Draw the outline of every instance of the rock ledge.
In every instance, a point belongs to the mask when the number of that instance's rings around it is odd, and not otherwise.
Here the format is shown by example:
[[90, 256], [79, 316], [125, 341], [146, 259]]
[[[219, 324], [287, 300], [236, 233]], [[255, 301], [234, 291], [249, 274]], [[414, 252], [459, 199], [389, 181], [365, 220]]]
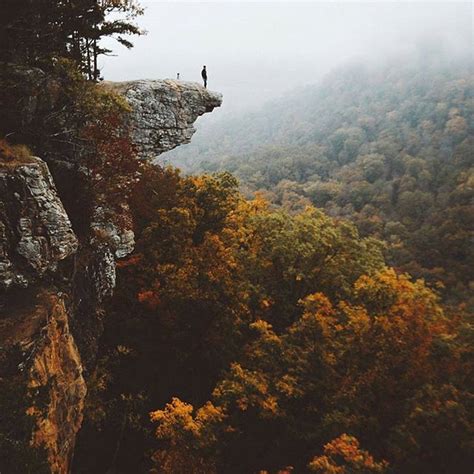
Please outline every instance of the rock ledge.
[[110, 87], [125, 97], [132, 109], [129, 118], [133, 140], [138, 149], [140, 158], [151, 159], [182, 144], [189, 143], [195, 131], [193, 124], [197, 118], [207, 112], [211, 111], [222, 104], [222, 95], [208, 90], [196, 83], [170, 80], [138, 80], [126, 82], [104, 82], [105, 87]]

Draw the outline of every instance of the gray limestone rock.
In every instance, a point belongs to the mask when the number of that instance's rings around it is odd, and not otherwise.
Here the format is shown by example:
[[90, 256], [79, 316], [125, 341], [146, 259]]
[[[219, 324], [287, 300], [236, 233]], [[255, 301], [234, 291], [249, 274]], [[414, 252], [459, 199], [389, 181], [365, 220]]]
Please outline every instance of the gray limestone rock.
[[195, 131], [193, 124], [199, 116], [211, 111], [222, 104], [222, 95], [208, 90], [196, 83], [170, 80], [139, 80], [127, 82], [106, 82], [105, 85], [114, 89], [126, 98], [132, 109], [129, 118], [133, 141], [138, 148], [140, 158], [151, 159], [182, 144], [189, 143]]
[[[134, 250], [135, 242], [135, 237], [132, 228], [132, 224], [133, 220], [127, 203], [123, 203], [120, 215], [115, 211], [106, 207], [105, 205], [100, 205], [94, 209], [91, 225], [92, 234], [91, 243], [93, 244], [102, 242], [107, 244], [113, 251], [116, 258], [122, 258], [128, 255]], [[116, 221], [123, 221], [120, 223]]]
[[46, 163], [39, 159], [31, 157], [30, 161], [14, 164], [0, 165], [0, 287], [7, 288], [12, 285], [26, 286], [44, 275], [47, 271], [56, 269], [57, 263], [77, 251], [78, 243], [65, 210], [58, 196]]

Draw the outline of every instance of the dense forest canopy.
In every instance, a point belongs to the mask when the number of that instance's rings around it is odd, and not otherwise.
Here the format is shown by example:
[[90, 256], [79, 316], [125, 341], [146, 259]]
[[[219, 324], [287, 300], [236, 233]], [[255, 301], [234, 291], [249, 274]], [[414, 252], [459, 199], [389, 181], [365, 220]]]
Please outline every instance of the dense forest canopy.
[[430, 54], [423, 61], [405, 60], [387, 60], [386, 65], [354, 65], [334, 71], [320, 84], [297, 91], [251, 114], [215, 123], [197, 134], [193, 143], [170, 154], [169, 161], [193, 172], [232, 171], [240, 180], [244, 191], [249, 195], [256, 191], [263, 192], [268, 200], [289, 210], [301, 209], [310, 203], [326, 210], [331, 216], [352, 219], [362, 234], [379, 237], [388, 243], [386, 254], [389, 263], [431, 283], [446, 286], [446, 297], [458, 302], [466, 300], [472, 290], [474, 259], [472, 241], [473, 215], [474, 113], [474, 79], [470, 62], [437, 58]]
[[383, 242], [360, 236], [352, 223], [332, 218], [313, 207], [294, 213], [272, 208], [263, 198], [247, 201], [238, 193], [236, 180], [229, 174], [181, 177], [174, 169], [149, 168], [135, 187], [132, 198], [138, 240], [135, 254], [121, 262], [117, 290], [109, 308], [99, 364], [90, 386], [87, 415], [76, 455], [76, 472], [102, 472], [119, 467], [119, 472], [143, 472], [151, 468], [164, 473], [214, 473], [273, 472], [290, 465], [298, 472], [351, 472], [438, 473], [467, 472], [472, 459], [472, 362], [472, 322], [463, 309], [444, 311], [438, 296], [423, 283], [386, 267], [382, 254]]
[[[176, 169], [139, 161], [126, 124], [130, 105], [115, 93], [98, 84], [97, 55], [105, 52], [97, 42], [102, 36], [139, 32], [129, 21], [139, 11], [122, 2], [22, 0], [8, 3], [1, 21], [1, 72], [0, 164], [19, 162], [32, 151], [48, 163], [80, 244], [81, 257], [47, 283], [57, 292], [68, 291], [76, 305], [71, 324], [77, 334], [87, 326], [89, 314], [80, 305], [88, 296], [82, 287], [91, 268], [90, 252], [105, 249], [107, 234], [91, 232], [97, 207], [129, 221], [135, 233], [135, 251], [118, 261], [115, 294], [101, 301], [99, 325], [105, 326], [100, 341], [88, 332], [80, 347], [87, 385], [86, 409], [72, 460], [72, 473], [141, 473], [198, 474], [276, 472], [446, 474], [471, 472], [474, 461], [473, 316], [467, 304], [472, 283], [473, 171], [473, 84], [469, 63], [438, 61], [431, 57], [422, 64], [400, 62], [383, 67], [354, 66], [336, 71], [320, 84], [287, 96], [254, 114], [221, 124], [189, 148], [203, 174], [184, 176]], [[51, 472], [42, 449], [33, 449], [29, 437], [37, 415], [24, 407], [35, 396], [21, 369], [19, 349], [14, 347], [14, 357], [0, 356], [0, 471], [5, 472]], [[54, 100], [40, 103], [34, 120], [26, 121], [23, 106], [28, 103], [31, 84], [17, 81], [25, 72], [54, 91]], [[109, 22], [107, 12], [123, 13], [125, 19]], [[99, 346], [97, 356], [87, 344]]]

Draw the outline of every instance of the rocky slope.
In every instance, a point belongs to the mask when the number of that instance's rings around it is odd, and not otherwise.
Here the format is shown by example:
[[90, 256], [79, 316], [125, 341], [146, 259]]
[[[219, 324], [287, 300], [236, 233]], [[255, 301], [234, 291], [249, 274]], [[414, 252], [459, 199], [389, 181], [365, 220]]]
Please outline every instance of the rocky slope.
[[[46, 163], [39, 158], [29, 157], [16, 161], [0, 160], [0, 391], [26, 394], [19, 405], [19, 413], [34, 420], [29, 436], [29, 447], [45, 449], [49, 472], [67, 474], [74, 449], [75, 438], [82, 421], [82, 412], [87, 390], [87, 373], [93, 366], [101, 332], [103, 315], [102, 302], [113, 290], [115, 282], [115, 261], [133, 251], [134, 238], [129, 219], [114, 215], [118, 206], [107, 206], [107, 196], [92, 204], [92, 220], [80, 235], [74, 231], [74, 222], [80, 220], [81, 209], [66, 205], [66, 192], [88, 173], [65, 163], [50, 162], [55, 172], [51, 174]], [[221, 96], [195, 84], [172, 81], [133, 81], [124, 83], [106, 83], [103, 87], [111, 87], [123, 94], [130, 104], [129, 125], [141, 158], [152, 158], [189, 140], [194, 132], [193, 124], [197, 117], [221, 105]], [[37, 107], [55, 102], [41, 96], [49, 91], [35, 85], [24, 121], [21, 110], [5, 107], [2, 112], [13, 115], [11, 123], [19, 127], [37, 120]], [[0, 415], [0, 434], [15, 431], [14, 427], [4, 428], [10, 418]], [[6, 447], [21, 442], [6, 436]], [[127, 203], [125, 199], [119, 212], [127, 214]], [[28, 73], [28, 78], [37, 77], [44, 81], [44, 75]], [[55, 184], [51, 175], [64, 178]], [[0, 405], [0, 413], [7, 407]], [[3, 444], [0, 438], [0, 456]]]

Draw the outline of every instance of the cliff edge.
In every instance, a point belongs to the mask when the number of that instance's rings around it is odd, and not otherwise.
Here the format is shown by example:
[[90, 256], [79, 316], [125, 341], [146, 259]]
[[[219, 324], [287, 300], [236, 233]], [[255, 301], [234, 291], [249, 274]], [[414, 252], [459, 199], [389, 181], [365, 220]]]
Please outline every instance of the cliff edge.
[[[0, 418], [0, 454], [15, 459], [25, 451], [42, 466], [43, 461], [51, 473], [69, 473], [77, 433], [81, 427], [89, 373], [93, 368], [103, 327], [104, 301], [114, 290], [116, 261], [134, 250], [133, 222], [128, 204], [129, 188], [110, 196], [103, 190], [87, 195], [97, 175], [79, 156], [41, 154], [42, 149], [50, 149], [55, 145], [45, 136], [36, 138], [32, 148], [41, 158], [30, 156], [16, 162], [0, 152], [0, 394], [0, 413], [8, 414]], [[221, 105], [222, 96], [193, 83], [164, 80], [141, 80], [119, 83], [106, 82], [97, 87], [109, 87], [123, 96], [130, 106], [126, 124], [139, 156], [130, 156], [130, 160], [149, 159], [189, 141], [195, 131], [193, 124], [199, 116]], [[59, 85], [39, 70], [17, 69], [15, 84], [0, 99], [2, 110], [0, 136], [13, 136], [30, 144], [31, 129], [56, 113]], [[75, 196], [82, 196], [81, 205], [73, 205]]]
[[109, 87], [119, 93], [127, 100], [131, 107], [131, 112], [129, 116], [129, 123], [133, 140], [138, 149], [140, 158], [151, 159], [182, 144], [189, 143], [192, 136], [195, 132], [194, 123], [199, 116], [211, 111], [222, 104], [222, 95], [204, 88], [197, 83], [171, 80], [139, 80], [126, 82], [105, 82], [104, 86]]

